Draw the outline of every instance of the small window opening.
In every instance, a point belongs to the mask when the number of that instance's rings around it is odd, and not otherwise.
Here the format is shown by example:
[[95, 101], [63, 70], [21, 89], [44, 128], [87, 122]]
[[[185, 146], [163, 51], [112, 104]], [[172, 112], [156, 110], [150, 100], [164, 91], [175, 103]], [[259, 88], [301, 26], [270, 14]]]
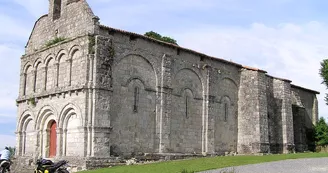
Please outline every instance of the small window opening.
[[189, 103], [189, 99], [190, 101], [189, 96], [186, 96], [185, 99], [185, 105], [186, 113], [185, 111], [186, 117], [187, 119], [189, 115], [188, 116]]
[[134, 113], [137, 113], [138, 112], [138, 108], [139, 94], [139, 88], [137, 87], [135, 87], [134, 92], [134, 102], [133, 109]]
[[227, 121], [228, 117], [228, 105], [226, 102], [224, 105], [224, 120]]
[[204, 61], [204, 56], [200, 56], [200, 61]]
[[54, 0], [53, 11], [53, 20], [59, 19], [61, 15], [61, 0]]

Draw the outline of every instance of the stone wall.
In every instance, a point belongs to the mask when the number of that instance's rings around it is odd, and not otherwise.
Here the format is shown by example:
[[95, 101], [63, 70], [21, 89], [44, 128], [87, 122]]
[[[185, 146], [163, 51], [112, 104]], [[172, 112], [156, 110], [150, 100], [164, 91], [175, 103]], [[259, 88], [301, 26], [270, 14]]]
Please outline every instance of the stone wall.
[[[108, 165], [121, 159], [112, 159], [117, 156], [126, 158], [135, 157], [150, 159], [168, 157], [178, 158], [183, 156], [218, 155], [231, 152], [240, 154], [263, 153], [285, 153], [293, 151], [295, 142], [297, 151], [303, 151], [309, 148], [308, 131], [318, 119], [316, 92], [292, 85], [286, 80], [267, 75], [265, 71], [240, 65], [226, 60], [212, 57], [187, 49], [136, 34], [100, 25], [85, 1], [69, 0], [51, 0], [49, 8], [49, 14], [40, 18], [36, 23], [26, 48], [26, 54], [21, 57], [21, 71], [19, 97], [17, 101], [18, 107], [17, 130], [17, 158], [27, 160], [49, 156], [49, 146], [50, 122], [56, 121], [57, 147], [55, 159], [69, 159], [76, 170], [98, 167], [102, 165]], [[46, 42], [60, 36], [66, 40], [45, 47]]]
[[[192, 54], [188, 52], [159, 44], [155, 44], [151, 41], [140, 38], [135, 38], [129, 35], [118, 32], [113, 32], [108, 28], [102, 28], [102, 47], [103, 55], [110, 55], [98, 62], [100, 64], [108, 63], [108, 68], [98, 68], [97, 84], [103, 88], [104, 83], [112, 86], [112, 90], [108, 88], [107, 96], [112, 98], [105, 103], [112, 103], [110, 110], [112, 132], [111, 136], [115, 139], [112, 148], [117, 152], [138, 153], [140, 146], [132, 147], [134, 143], [142, 143], [143, 137], [152, 146], [148, 149], [143, 149], [143, 152], [159, 152], [198, 153], [209, 152], [213, 153], [237, 152], [237, 110], [239, 75], [239, 68], [233, 63], [229, 64], [215, 61]], [[135, 117], [139, 118], [145, 116], [144, 121], [148, 119], [150, 124], [140, 124], [148, 129], [146, 134], [142, 129], [138, 130], [138, 121]], [[136, 128], [119, 127], [121, 123], [126, 124], [130, 122], [137, 123], [130, 125]], [[141, 114], [135, 110], [135, 106], [140, 107]], [[110, 57], [113, 52], [116, 56]], [[99, 67], [104, 67], [107, 65], [99, 65]], [[130, 140], [135, 138], [138, 142]], [[142, 89], [136, 92], [136, 88]], [[136, 94], [141, 97], [136, 98]], [[143, 102], [143, 97], [147, 98]], [[111, 76], [106, 78], [103, 76]]]
[[[38, 99], [34, 106], [28, 101], [21, 102], [19, 105], [18, 110], [17, 142], [17, 155], [26, 156], [30, 156], [31, 158], [48, 157], [48, 143], [49, 137], [47, 133], [49, 128], [48, 122], [51, 120], [55, 120], [59, 126], [57, 129], [58, 133], [57, 140], [57, 150], [59, 156], [68, 156], [73, 154], [77, 156], [84, 156], [84, 143], [85, 139], [84, 136], [85, 132], [83, 127], [85, 122], [85, 106], [84, 101], [87, 95], [82, 91], [72, 93], [62, 93], [45, 97]], [[71, 124], [73, 120], [74, 124]]]
[[88, 37], [78, 37], [65, 42], [59, 43], [55, 46], [43, 49], [32, 54], [25, 55], [21, 59], [21, 80], [19, 97], [17, 100], [18, 105], [17, 130], [17, 150], [18, 155], [29, 156], [33, 158], [42, 157], [48, 157], [48, 122], [52, 119], [56, 121], [58, 125], [57, 131], [58, 135], [57, 146], [58, 155], [63, 156], [85, 156], [85, 136], [86, 132], [84, 127], [87, 120], [85, 111], [86, 107], [85, 101], [87, 97], [85, 88], [87, 81], [87, 70], [88, 62], [87, 58], [89, 41]]
[[266, 86], [266, 77], [264, 71], [259, 71], [243, 70], [241, 73], [239, 92], [238, 111], [238, 153], [264, 153], [268, 152], [269, 148], [268, 130], [267, 109]]
[[312, 91], [298, 86], [292, 85], [292, 97], [294, 125], [294, 136], [295, 148], [297, 152], [305, 151], [309, 150], [314, 151], [315, 149], [315, 145], [313, 135], [314, 131], [313, 129], [318, 119], [318, 105], [316, 96], [317, 92], [310, 92]]

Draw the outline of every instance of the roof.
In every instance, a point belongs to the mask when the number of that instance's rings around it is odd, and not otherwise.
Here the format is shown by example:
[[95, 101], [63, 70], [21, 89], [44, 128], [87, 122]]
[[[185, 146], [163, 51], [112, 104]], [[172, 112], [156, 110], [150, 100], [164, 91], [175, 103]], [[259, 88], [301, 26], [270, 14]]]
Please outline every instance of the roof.
[[281, 78], [272, 76], [267, 74], [267, 76], [272, 78], [280, 80], [291, 83], [292, 81], [288, 79]]
[[[233, 65], [237, 67], [243, 68], [248, 70], [257, 71], [264, 73], [268, 73], [264, 70], [263, 70], [256, 68], [239, 64], [231, 61], [228, 61], [224, 59], [211, 56], [205, 54], [186, 48], [182, 47], [178, 45], [162, 41], [149, 37], [139, 34], [132, 32], [127, 31], [114, 28], [103, 25], [98, 25], [101, 27], [99, 28], [107, 29], [107, 30], [121, 33], [134, 36], [140, 38], [155, 42], [178, 49], [180, 49], [193, 54], [197, 55], [201, 57], [208, 57], [206, 58], [217, 60], [221, 62]], [[291, 84], [291, 87], [300, 89], [315, 93], [316, 94], [320, 94], [320, 92], [302, 87], [295, 85]], [[291, 83], [292, 81], [288, 79], [280, 78], [269, 75], [266, 76], [281, 80]]]
[[38, 19], [34, 24], [33, 28], [31, 32], [28, 40], [25, 46], [25, 49], [27, 47], [29, 43], [35, 28], [37, 23], [43, 18], [46, 17], [48, 17], [48, 14], [45, 14], [40, 17]]
[[294, 88], [300, 89], [303, 90], [317, 94], [320, 94], [320, 92], [306, 88], [292, 84], [291, 83], [291, 87]]
[[100, 27], [108, 30], [125, 34], [134, 36], [151, 41], [166, 45], [174, 48], [183, 50], [190, 53], [200, 56], [209, 58], [210, 59], [214, 59], [220, 61], [224, 63], [230, 64], [238, 67], [243, 68], [250, 70], [263, 72], [264, 73], [268, 73], [265, 71], [260, 69], [242, 65], [231, 61], [228, 61], [224, 59], [211, 56], [186, 48], [182, 47], [181, 46], [170, 43], [169, 43], [162, 41], [149, 37], [139, 34], [132, 32], [122, 30], [106, 26], [102, 25], [100, 25]]

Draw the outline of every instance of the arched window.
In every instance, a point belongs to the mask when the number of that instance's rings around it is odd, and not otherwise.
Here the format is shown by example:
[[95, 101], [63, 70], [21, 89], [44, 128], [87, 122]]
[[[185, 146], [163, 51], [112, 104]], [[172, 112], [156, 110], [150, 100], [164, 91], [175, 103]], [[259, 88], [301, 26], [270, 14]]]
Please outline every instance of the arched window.
[[137, 113], [138, 112], [138, 108], [139, 96], [139, 87], [135, 87], [134, 90], [134, 106], [133, 107], [134, 113]]
[[53, 11], [53, 20], [59, 19], [61, 15], [61, 0], [54, 0]]
[[224, 121], [226, 122], [228, 118], [228, 103], [224, 103]]
[[223, 118], [224, 122], [228, 122], [231, 110], [230, 111], [231, 107], [230, 108], [231, 104], [231, 101], [229, 97], [228, 96], [224, 96], [221, 101], [222, 103], [221, 102], [222, 108], [221, 106]]
[[185, 106], [186, 112], [185, 110], [186, 117], [187, 119], [189, 115], [189, 111], [190, 103], [189, 104], [190, 99], [188, 95], [186, 95], [185, 98]]

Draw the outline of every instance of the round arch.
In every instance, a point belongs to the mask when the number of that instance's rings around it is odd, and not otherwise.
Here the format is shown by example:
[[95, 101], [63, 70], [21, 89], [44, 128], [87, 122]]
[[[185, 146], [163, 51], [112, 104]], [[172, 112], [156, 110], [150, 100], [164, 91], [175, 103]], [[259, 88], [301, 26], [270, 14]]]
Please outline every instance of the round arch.
[[68, 55], [67, 51], [63, 49], [59, 50], [56, 56], [56, 62], [59, 62], [60, 58], [65, 55]]
[[72, 46], [69, 50], [69, 58], [71, 59], [73, 56], [77, 51], [81, 51], [82, 50], [80, 45], [76, 45]]
[[30, 62], [29, 62], [25, 63], [25, 64], [23, 68], [23, 73], [27, 73], [28, 68], [33, 67]]
[[80, 120], [80, 126], [84, 125], [83, 124], [83, 118], [81, 113], [81, 109], [75, 105], [71, 103], [70, 103], [66, 105], [65, 105], [63, 109], [61, 111], [59, 115], [58, 121], [59, 127], [64, 129], [68, 126], [66, 126], [69, 119], [71, 115], [75, 113], [79, 118]]
[[116, 71], [117, 67], [118, 68], [120, 63], [124, 60], [132, 56], [135, 56], [140, 58], [144, 60], [151, 68], [151, 69], [155, 76], [155, 86], [150, 86], [155, 88], [155, 90], [157, 90], [158, 82], [158, 75], [154, 67], [154, 64], [145, 57], [139, 54], [131, 53], [130, 54], [126, 54], [125, 56], [121, 58], [115, 63], [114, 64], [112, 68], [114, 68], [111, 70]]
[[54, 54], [50, 53], [52, 54], [48, 54], [45, 59], [44, 62], [45, 66], [48, 66], [50, 61], [53, 59], [54, 61], [56, 59]]
[[27, 111], [24, 111], [21, 115], [17, 125], [17, 131], [19, 132], [23, 130], [24, 125], [26, 121], [26, 120], [31, 119], [33, 119], [33, 115], [31, 111], [29, 110], [25, 110]]
[[58, 115], [56, 110], [51, 106], [49, 105], [45, 105], [47, 106], [42, 107], [38, 113], [37, 116], [36, 121], [36, 125], [35, 129], [40, 130], [44, 128], [46, 123], [45, 121], [51, 116], [51, 118], [53, 118], [57, 123], [58, 121], [57, 115]]
[[[190, 86], [187, 86], [188, 88], [189, 89], [192, 91], [194, 97], [197, 97], [202, 98], [203, 96], [204, 86], [203, 81], [201, 75], [192, 69], [190, 68], [183, 68], [179, 70], [178, 69], [177, 73], [174, 74], [174, 76], [173, 81], [176, 82], [171, 84], [176, 85], [176, 86], [172, 87], [177, 89], [178, 94], [182, 94], [181, 93], [185, 88], [186, 86], [184, 86], [181, 88], [182, 87], [177, 87], [178, 85], [178, 80], [177, 82], [178, 74], [179, 76], [182, 72], [186, 71], [190, 72], [196, 76], [199, 82], [201, 91], [197, 91], [197, 89], [195, 92], [195, 88], [190, 88]], [[192, 81], [195, 82], [197, 81]]]
[[41, 59], [42, 58], [38, 58], [34, 61], [33, 66], [33, 68], [36, 69], [39, 65], [40, 64], [44, 65], [42, 64], [44, 64]]

